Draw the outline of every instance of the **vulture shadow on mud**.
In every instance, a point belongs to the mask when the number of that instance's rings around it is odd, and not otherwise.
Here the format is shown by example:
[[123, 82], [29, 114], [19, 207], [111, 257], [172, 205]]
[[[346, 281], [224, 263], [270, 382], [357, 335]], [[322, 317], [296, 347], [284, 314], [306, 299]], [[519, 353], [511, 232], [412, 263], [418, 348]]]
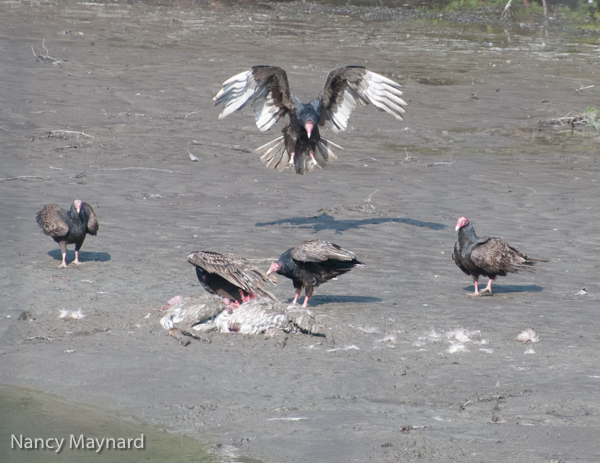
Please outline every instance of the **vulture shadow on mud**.
[[[377, 297], [365, 296], [339, 295], [317, 295], [310, 298], [310, 303], [311, 307], [327, 304], [338, 303], [351, 303], [360, 304], [377, 303], [382, 301], [382, 299]], [[291, 303], [293, 298], [291, 298], [287, 301]]]
[[[79, 251], [79, 260], [82, 262], [106, 262], [111, 260], [110, 254], [106, 252], [97, 252]], [[47, 255], [58, 261], [62, 261], [62, 255], [60, 249], [55, 249], [48, 252]], [[71, 252], [75, 252], [71, 250], [67, 250], [67, 254], [68, 256]]]
[[336, 234], [342, 234], [343, 231], [362, 228], [368, 225], [379, 225], [385, 223], [396, 222], [414, 226], [428, 228], [434, 230], [442, 230], [448, 227], [443, 224], [435, 222], [425, 222], [408, 218], [396, 218], [374, 217], [357, 220], [355, 219], [345, 219], [337, 220], [331, 215], [324, 214], [319, 216], [307, 217], [295, 217], [268, 222], [258, 222], [254, 225], [259, 227], [289, 224], [299, 229], [308, 229], [312, 228], [314, 233], [324, 230], [335, 230]]
[[[544, 288], [540, 286], [536, 285], [502, 285], [494, 284], [494, 294], [501, 294], [519, 293], [532, 292], [540, 292], [544, 290]], [[466, 291], [470, 291], [474, 290], [474, 286], [470, 285], [463, 288]], [[485, 292], [483, 295], [485, 296]]]

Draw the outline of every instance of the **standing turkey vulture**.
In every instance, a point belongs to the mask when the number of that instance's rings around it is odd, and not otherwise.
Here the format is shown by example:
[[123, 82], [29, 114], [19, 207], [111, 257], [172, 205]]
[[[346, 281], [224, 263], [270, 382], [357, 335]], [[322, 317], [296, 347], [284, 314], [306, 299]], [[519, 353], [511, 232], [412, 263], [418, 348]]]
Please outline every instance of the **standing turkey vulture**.
[[364, 266], [352, 252], [346, 250], [335, 244], [315, 239], [306, 241], [286, 251], [280, 256], [278, 261], [272, 263], [267, 274], [276, 273], [292, 279], [295, 290], [295, 296], [293, 301], [294, 305], [304, 288], [305, 298], [302, 307], [306, 307], [309, 299], [312, 295], [315, 287], [329, 280], [345, 273], [358, 266]]
[[224, 302], [234, 301], [240, 304], [256, 297], [265, 297], [277, 302], [277, 298], [263, 286], [267, 281], [276, 285], [276, 276], [269, 276], [263, 271], [246, 260], [233, 254], [224, 254], [208, 251], [196, 251], [188, 255], [188, 261], [195, 266], [198, 279], [203, 286], [208, 292], [229, 300]]
[[319, 97], [305, 104], [291, 94], [286, 73], [281, 67], [260, 65], [236, 75], [225, 81], [222, 89], [214, 96], [215, 105], [223, 104], [223, 109], [219, 115], [221, 119], [243, 107], [250, 101], [258, 128], [262, 131], [269, 130], [280, 118], [289, 115], [289, 122], [282, 130], [282, 136], [256, 149], [262, 155], [260, 159], [269, 167], [281, 172], [288, 166], [294, 166], [297, 174], [304, 174], [337, 159], [337, 155], [331, 148], [343, 149], [320, 136], [319, 126], [329, 126], [335, 133], [346, 130], [350, 114], [356, 107], [371, 104], [401, 120], [407, 104], [402, 98], [401, 85], [362, 66], [343, 66], [334, 68], [329, 74]]
[[62, 255], [62, 262], [60, 267], [67, 267], [66, 260], [66, 250], [68, 244], [75, 244], [75, 259], [72, 264], [79, 264], [78, 255], [87, 234], [96, 235], [99, 228], [99, 224], [95, 213], [92, 207], [88, 204], [77, 199], [73, 203], [71, 207], [68, 211], [53, 203], [47, 204], [37, 213], [36, 218], [37, 223], [43, 230], [44, 234], [51, 236], [59, 244]]
[[[475, 292], [469, 295], [477, 296], [486, 291], [492, 293], [491, 288], [492, 281], [498, 276], [505, 276], [509, 273], [516, 273], [520, 271], [534, 271], [533, 265], [537, 262], [548, 262], [544, 259], [532, 259], [504, 242], [500, 238], [490, 237], [478, 237], [473, 227], [466, 217], [460, 217], [457, 222], [458, 240], [455, 244], [452, 258], [458, 267], [466, 274], [471, 276], [474, 282]], [[480, 292], [478, 288], [478, 278], [481, 274], [489, 279], [487, 286]]]

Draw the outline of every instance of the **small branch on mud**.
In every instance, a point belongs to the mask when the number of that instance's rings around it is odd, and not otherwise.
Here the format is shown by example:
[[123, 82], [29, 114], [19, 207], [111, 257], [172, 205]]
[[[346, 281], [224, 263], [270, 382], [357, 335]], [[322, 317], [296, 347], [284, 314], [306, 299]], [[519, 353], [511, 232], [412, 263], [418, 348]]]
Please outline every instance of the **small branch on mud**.
[[45, 37], [42, 42], [42, 46], [46, 52], [46, 55], [38, 54], [37, 55], [32, 45], [31, 49], [33, 54], [36, 59], [40, 59], [44, 61], [52, 61], [52, 65], [58, 65], [62, 63], [64, 61], [49, 56], [49, 51], [45, 46]]
[[197, 109], [191, 112], [185, 114], [184, 117], [185, 118], [186, 118], [191, 115], [198, 113], [200, 108], [197, 108]]
[[596, 85], [589, 85], [587, 86], [583, 86], [578, 89], [575, 89], [575, 92], [579, 94], [581, 94], [583, 91], [584, 90], [591, 88], [592, 88]]
[[502, 19], [508, 15], [510, 6], [512, 1], [513, 0], [508, 0], [507, 4], [505, 6], [501, 15], [501, 19]]
[[61, 130], [56, 130], [48, 132], [53, 135], [58, 134], [74, 134], [79, 136], [79, 135], [90, 138], [94, 138], [94, 137], [82, 131], [81, 132], [77, 131]]
[[35, 176], [19, 176], [15, 177], [11, 177], [5, 178], [0, 179], [0, 181], [8, 181], [24, 179], [32, 178], [39, 179], [46, 179], [45, 177]]
[[363, 202], [362, 206], [365, 211], [367, 210], [367, 207], [370, 211], [374, 211], [376, 209], [374, 205], [371, 202], [372, 197], [380, 190], [378, 189], [368, 196]]
[[165, 169], [152, 168], [140, 167], [125, 167], [123, 168], [99, 169], [99, 171], [110, 171], [131, 170], [148, 170], [164, 172], [171, 173], [178, 173], [180, 174], [184, 172], [177, 171], [173, 171]]
[[409, 155], [406, 148], [404, 148], [406, 156], [404, 159], [406, 161], [410, 161], [414, 159], [418, 159], [417, 157], [413, 157]]
[[455, 163], [457, 161], [451, 161], [449, 162], [437, 162], [430, 164], [433, 165], [451, 165]]
[[361, 158], [357, 159], [357, 161], [361, 161], [370, 160], [377, 162], [381, 162], [375, 158], [371, 157], [363, 157], [365, 158]]

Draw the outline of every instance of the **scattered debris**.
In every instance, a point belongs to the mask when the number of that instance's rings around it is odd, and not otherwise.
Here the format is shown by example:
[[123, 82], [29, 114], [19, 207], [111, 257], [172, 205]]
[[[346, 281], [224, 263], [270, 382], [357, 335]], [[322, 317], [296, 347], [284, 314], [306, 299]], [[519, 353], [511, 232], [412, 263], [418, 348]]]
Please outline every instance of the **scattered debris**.
[[191, 160], [191, 161], [195, 162], [198, 161], [198, 158], [194, 155], [188, 150], [188, 154]]

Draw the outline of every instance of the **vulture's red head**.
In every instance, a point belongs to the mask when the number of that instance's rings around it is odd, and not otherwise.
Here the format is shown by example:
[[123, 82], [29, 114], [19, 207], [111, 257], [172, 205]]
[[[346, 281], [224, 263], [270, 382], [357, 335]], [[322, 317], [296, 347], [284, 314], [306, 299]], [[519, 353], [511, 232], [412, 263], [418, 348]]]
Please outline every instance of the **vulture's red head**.
[[74, 205], [76, 209], [78, 214], [79, 214], [81, 210], [82, 202], [82, 201], [78, 199], [74, 201]]
[[460, 217], [457, 222], [455, 229], [457, 231], [462, 228], [468, 225], [469, 225], [469, 220], [465, 217]]
[[282, 264], [279, 262], [273, 262], [270, 267], [267, 273], [267, 275], [278, 272], [282, 267]]
[[307, 133], [309, 139], [310, 139], [312, 131], [314, 128], [314, 123], [313, 121], [309, 119], [304, 123], [304, 127]]

